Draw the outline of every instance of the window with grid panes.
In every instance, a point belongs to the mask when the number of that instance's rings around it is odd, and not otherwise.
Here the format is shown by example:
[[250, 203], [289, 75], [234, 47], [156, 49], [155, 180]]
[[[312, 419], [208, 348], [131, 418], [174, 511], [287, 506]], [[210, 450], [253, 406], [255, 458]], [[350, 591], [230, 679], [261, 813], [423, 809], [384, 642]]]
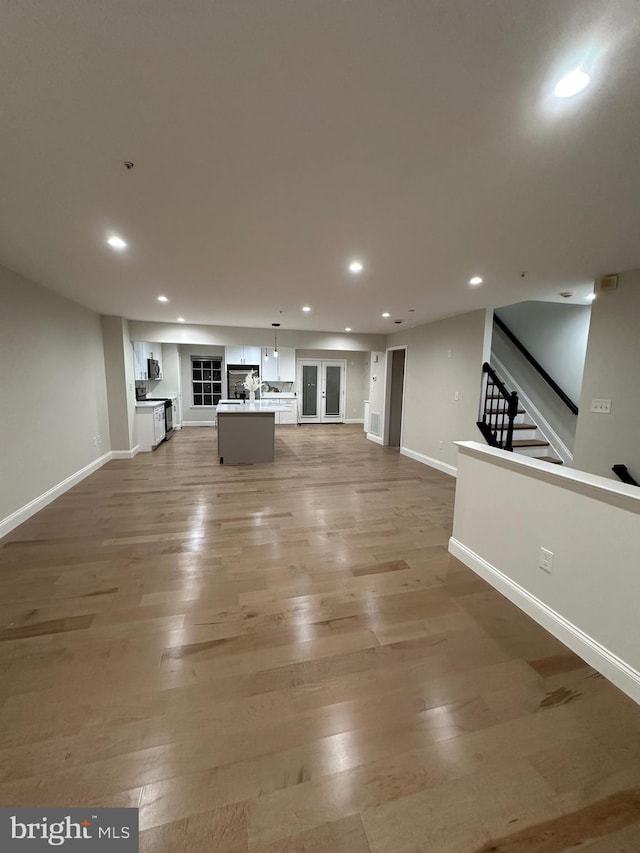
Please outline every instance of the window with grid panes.
[[222, 395], [222, 360], [218, 358], [208, 358], [192, 356], [192, 385], [193, 407], [211, 407], [217, 405]]

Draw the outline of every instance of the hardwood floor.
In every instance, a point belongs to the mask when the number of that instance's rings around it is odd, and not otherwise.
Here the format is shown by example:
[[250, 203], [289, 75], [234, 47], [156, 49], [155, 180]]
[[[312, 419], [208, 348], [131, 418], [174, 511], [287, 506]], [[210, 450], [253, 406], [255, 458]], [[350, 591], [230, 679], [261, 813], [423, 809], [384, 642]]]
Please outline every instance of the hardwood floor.
[[279, 427], [274, 465], [218, 466], [214, 430], [186, 428], [155, 452], [106, 465], [0, 542], [0, 806], [140, 806], [141, 851], [211, 851], [215, 853], [472, 853], [574, 850], [631, 852], [640, 850], [640, 708], [447, 553], [455, 480], [365, 439], [360, 426]]

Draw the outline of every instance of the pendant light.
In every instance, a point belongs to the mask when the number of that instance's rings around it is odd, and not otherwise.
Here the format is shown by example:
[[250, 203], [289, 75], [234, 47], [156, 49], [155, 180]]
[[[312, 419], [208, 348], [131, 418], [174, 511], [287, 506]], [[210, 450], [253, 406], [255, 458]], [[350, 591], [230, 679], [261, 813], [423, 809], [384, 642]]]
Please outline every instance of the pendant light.
[[271, 323], [274, 328], [274, 353], [273, 351], [274, 358], [278, 358], [279, 352], [278, 354], [277, 343], [277, 330], [279, 326], [280, 328], [280, 323]]

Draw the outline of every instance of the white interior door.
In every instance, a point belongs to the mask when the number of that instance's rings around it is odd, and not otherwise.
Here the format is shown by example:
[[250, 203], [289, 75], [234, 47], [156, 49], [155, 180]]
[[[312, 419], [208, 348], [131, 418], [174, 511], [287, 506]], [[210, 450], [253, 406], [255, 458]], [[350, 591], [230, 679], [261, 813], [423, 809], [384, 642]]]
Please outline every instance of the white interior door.
[[304, 423], [319, 423], [344, 422], [345, 400], [345, 378], [346, 364], [344, 360], [323, 360], [302, 359], [298, 361], [298, 380], [299, 422]]

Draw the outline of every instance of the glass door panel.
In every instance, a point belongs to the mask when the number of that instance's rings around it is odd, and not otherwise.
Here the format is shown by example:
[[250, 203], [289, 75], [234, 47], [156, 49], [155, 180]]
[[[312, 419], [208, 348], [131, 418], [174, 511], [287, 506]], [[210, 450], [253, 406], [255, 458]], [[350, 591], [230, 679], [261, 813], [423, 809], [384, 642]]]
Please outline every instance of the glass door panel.
[[341, 415], [341, 378], [342, 370], [340, 366], [334, 365], [328, 365], [325, 369], [325, 376], [324, 409], [323, 416], [335, 417]]
[[318, 418], [318, 365], [304, 364], [302, 368], [302, 417], [311, 418]]

